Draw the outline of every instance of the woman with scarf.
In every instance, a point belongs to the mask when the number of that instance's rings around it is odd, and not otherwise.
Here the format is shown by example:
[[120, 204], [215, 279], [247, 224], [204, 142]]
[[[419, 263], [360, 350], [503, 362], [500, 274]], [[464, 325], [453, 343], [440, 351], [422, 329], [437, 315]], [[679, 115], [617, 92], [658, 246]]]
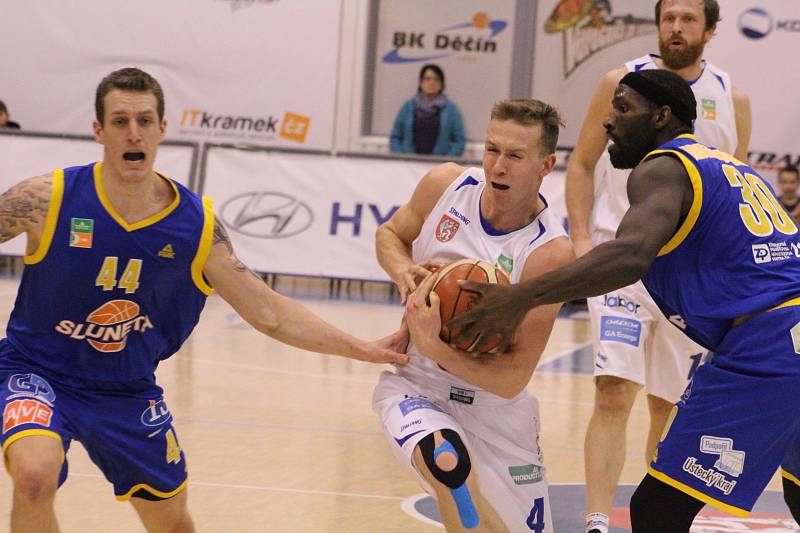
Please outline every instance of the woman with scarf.
[[452, 156], [460, 156], [464, 150], [466, 139], [462, 118], [457, 106], [447, 98], [443, 92], [445, 86], [444, 73], [436, 64], [425, 64], [420, 71], [418, 93], [405, 102], [396, 116], [390, 137], [390, 148], [392, 153], [410, 153]]

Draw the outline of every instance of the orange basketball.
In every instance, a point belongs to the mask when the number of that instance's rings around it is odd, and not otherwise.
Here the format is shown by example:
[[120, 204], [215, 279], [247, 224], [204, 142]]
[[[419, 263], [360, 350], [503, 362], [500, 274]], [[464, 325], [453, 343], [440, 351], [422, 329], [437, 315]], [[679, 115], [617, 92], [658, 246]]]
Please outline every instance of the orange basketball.
[[[445, 342], [450, 343], [452, 338], [458, 335], [458, 331], [450, 331], [446, 324], [453, 318], [472, 308], [477, 302], [479, 295], [462, 289], [457, 282], [463, 280], [497, 284], [498, 283], [509, 284], [509, 280], [504, 271], [487, 262], [475, 259], [463, 259], [454, 262], [442, 268], [438, 273], [433, 289], [440, 298], [440, 313], [442, 324], [440, 338]], [[474, 351], [477, 340], [477, 337], [456, 346], [457, 348], [468, 351]], [[499, 337], [482, 350], [488, 352], [496, 348], [500, 341]]]

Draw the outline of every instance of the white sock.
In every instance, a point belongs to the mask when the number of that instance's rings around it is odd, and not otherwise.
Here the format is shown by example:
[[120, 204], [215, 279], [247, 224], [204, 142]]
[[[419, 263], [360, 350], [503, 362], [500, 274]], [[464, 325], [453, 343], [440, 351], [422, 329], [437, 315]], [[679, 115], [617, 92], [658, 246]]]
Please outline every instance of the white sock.
[[593, 513], [590, 513], [585, 516], [586, 522], [586, 533], [608, 533], [609, 521], [609, 516], [602, 513], [597, 512]]

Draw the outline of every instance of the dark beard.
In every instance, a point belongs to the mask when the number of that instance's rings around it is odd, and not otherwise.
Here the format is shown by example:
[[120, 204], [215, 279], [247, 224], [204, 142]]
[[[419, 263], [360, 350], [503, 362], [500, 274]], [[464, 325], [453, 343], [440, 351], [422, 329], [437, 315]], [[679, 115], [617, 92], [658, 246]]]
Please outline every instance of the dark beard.
[[659, 49], [663, 63], [668, 69], [675, 70], [679, 70], [687, 67], [691, 65], [701, 57], [705, 46], [702, 42], [692, 45], [687, 43], [684, 49], [680, 51], [670, 49], [668, 44], [659, 40]]
[[655, 132], [651, 134], [638, 136], [625, 144], [616, 143], [611, 144], [608, 148], [610, 159], [613, 166], [618, 169], [631, 169], [637, 166], [646, 155], [656, 147]]

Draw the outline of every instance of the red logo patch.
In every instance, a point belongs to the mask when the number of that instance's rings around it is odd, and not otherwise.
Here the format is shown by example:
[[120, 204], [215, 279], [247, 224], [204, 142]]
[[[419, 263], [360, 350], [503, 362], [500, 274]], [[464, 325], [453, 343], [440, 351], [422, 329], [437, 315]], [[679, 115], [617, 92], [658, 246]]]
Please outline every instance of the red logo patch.
[[436, 238], [441, 242], [448, 242], [454, 237], [460, 227], [460, 223], [456, 220], [444, 214], [439, 223], [436, 230]]
[[52, 409], [43, 403], [32, 399], [15, 400], [6, 404], [3, 414], [3, 434], [17, 426], [24, 424], [31, 423], [47, 427], [49, 427], [52, 415]]

